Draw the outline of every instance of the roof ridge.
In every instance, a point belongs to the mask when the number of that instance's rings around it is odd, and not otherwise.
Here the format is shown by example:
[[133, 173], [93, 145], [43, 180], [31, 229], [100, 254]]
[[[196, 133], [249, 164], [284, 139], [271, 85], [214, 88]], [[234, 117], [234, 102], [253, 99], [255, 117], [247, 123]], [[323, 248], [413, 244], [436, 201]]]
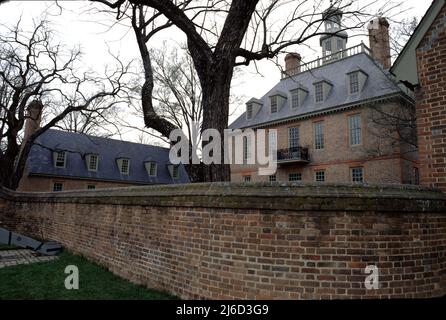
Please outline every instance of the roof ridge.
[[147, 146], [155, 148], [167, 150], [167, 151], [171, 149], [165, 147], [157, 146], [150, 144], [139, 143], [131, 141], [115, 139], [116, 138], [111, 138], [96, 136], [89, 134], [68, 131], [55, 129], [56, 128], [51, 128], [46, 131], [51, 131], [64, 134], [75, 135], [82, 135], [88, 137], [86, 138], [91, 138], [98, 139], [114, 141], [126, 144], [134, 144], [142, 146]]

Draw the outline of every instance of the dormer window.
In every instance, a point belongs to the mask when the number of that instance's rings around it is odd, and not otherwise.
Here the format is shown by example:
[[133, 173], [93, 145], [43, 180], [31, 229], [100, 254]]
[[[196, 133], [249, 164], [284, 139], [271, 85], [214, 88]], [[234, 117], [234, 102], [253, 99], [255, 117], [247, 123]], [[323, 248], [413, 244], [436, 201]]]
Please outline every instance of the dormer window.
[[291, 91], [291, 108], [294, 109], [298, 108], [299, 106], [299, 94], [298, 90], [295, 90]]
[[332, 87], [332, 84], [327, 80], [324, 80], [314, 83], [315, 96], [314, 94], [315, 103], [321, 103], [325, 101], [327, 99]]
[[157, 163], [153, 161], [149, 161], [145, 163], [145, 166], [149, 177], [156, 177], [157, 175]]
[[275, 91], [271, 93], [269, 97], [270, 105], [270, 112], [271, 114], [275, 114], [279, 112], [281, 107], [284, 105], [287, 99], [287, 94], [284, 93], [280, 91]]
[[253, 107], [252, 103], [248, 103], [250, 104], [247, 104], [247, 113], [246, 115], [247, 119], [251, 119], [253, 114]]
[[270, 98], [271, 107], [270, 109], [272, 114], [277, 113], [278, 109], [278, 98], [277, 96], [273, 96], [271, 97]]
[[86, 162], [88, 171], [91, 171], [96, 172], [98, 169], [98, 165], [99, 159], [98, 155], [92, 154], [90, 154], [86, 156]]
[[360, 93], [363, 89], [365, 85], [368, 75], [364, 72], [361, 70], [357, 70], [351, 72], [347, 74], [348, 76], [348, 87], [349, 93], [350, 95]]
[[358, 73], [356, 72], [349, 75], [350, 93], [350, 94], [354, 94], [359, 92], [359, 80]]
[[179, 165], [168, 165], [168, 169], [171, 176], [171, 177], [175, 180], [179, 179], [180, 177]]
[[315, 84], [315, 102], [318, 103], [323, 102], [324, 100], [323, 84], [322, 83], [319, 83]]
[[249, 120], [255, 117], [257, 113], [258, 113], [262, 106], [262, 101], [258, 100], [259, 99], [251, 98], [246, 104], [246, 120]]
[[66, 166], [66, 152], [64, 151], [57, 151], [53, 153], [54, 162], [54, 166], [57, 168], [65, 168]]
[[118, 167], [121, 174], [123, 174], [128, 175], [129, 173], [130, 163], [130, 159], [126, 158], [121, 158], [117, 160]]

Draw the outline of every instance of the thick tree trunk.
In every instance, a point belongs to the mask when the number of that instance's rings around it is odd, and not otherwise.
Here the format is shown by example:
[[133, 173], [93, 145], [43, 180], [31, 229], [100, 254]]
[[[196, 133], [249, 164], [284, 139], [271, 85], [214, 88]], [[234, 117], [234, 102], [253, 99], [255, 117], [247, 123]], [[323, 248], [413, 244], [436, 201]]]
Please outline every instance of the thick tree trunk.
[[[224, 145], [224, 131], [228, 125], [230, 88], [232, 78], [233, 68], [231, 62], [219, 60], [217, 65], [211, 66], [211, 70], [203, 78], [206, 80], [202, 81], [203, 103], [203, 121], [202, 130], [211, 129], [216, 129], [220, 133], [221, 139], [221, 164], [212, 164], [204, 167], [203, 174], [205, 181], [213, 182], [218, 181], [230, 181], [230, 166], [224, 163], [225, 154]], [[209, 142], [203, 141], [203, 147]]]

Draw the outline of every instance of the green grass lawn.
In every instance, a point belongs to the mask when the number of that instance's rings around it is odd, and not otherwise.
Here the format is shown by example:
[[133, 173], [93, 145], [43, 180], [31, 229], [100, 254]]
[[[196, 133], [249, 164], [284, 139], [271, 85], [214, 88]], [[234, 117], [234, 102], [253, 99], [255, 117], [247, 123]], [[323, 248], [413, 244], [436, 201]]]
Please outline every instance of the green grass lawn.
[[[0, 300], [5, 299], [83, 299], [90, 300], [99, 299], [116, 300], [120, 299], [133, 300], [153, 300], [176, 299], [170, 295], [136, 285], [114, 275], [106, 269], [79, 256], [66, 252], [62, 252], [57, 260], [53, 261], [7, 267], [0, 269]], [[79, 290], [67, 290], [64, 285], [65, 279], [68, 275], [64, 273], [65, 269], [69, 265], [74, 265], [78, 267], [79, 271]], [[7, 247], [1, 246], [4, 250]]]

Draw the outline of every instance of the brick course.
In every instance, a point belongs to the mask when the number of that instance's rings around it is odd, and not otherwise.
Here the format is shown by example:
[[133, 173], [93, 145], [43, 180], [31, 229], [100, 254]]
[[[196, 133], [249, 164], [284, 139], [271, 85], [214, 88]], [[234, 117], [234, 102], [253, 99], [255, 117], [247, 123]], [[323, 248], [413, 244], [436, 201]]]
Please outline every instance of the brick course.
[[[445, 195], [439, 192], [407, 187], [340, 186], [320, 185], [299, 186], [284, 184], [199, 184], [170, 186], [143, 187], [87, 192], [64, 192], [43, 194], [0, 192], [0, 225], [16, 231], [60, 241], [66, 248], [83, 255], [105, 266], [118, 275], [140, 284], [170, 292], [183, 298], [222, 299], [313, 299], [438, 297], [446, 294], [446, 236]], [[369, 264], [376, 264], [380, 269], [380, 290], [366, 290], [364, 268]]]

